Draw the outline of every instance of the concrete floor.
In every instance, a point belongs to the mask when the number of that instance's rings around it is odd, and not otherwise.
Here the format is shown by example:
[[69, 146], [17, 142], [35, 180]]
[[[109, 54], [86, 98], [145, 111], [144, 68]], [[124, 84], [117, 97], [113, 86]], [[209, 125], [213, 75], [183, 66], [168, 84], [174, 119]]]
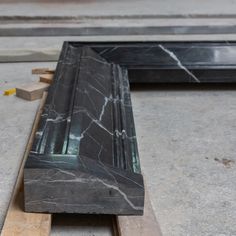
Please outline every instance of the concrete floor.
[[138, 140], [143, 172], [144, 172], [157, 218], [164, 236], [180, 236], [184, 235], [199, 236], [231, 236], [236, 235], [236, 157], [235, 153], [236, 133], [235, 121], [236, 117], [236, 94], [235, 87], [222, 88], [216, 87], [190, 87], [184, 89], [183, 86], [173, 87], [174, 86], [132, 91], [132, 96]]
[[[132, 98], [142, 169], [145, 176], [151, 199], [157, 218], [164, 236], [236, 236], [236, 158], [235, 154], [236, 132], [236, 86], [212, 86], [200, 86], [196, 87], [190, 86], [175, 86], [132, 86]], [[7, 97], [0, 95], [0, 148], [1, 152], [0, 163], [0, 229], [2, 225], [19, 166], [39, 101], [28, 102], [12, 96]], [[83, 219], [79, 216], [66, 216], [66, 220], [59, 215], [53, 220], [52, 235], [84, 235], [88, 236], [95, 235], [111, 235], [111, 231], [109, 219], [98, 217], [87, 217]], [[31, 68], [43, 66], [55, 67], [55, 63], [14, 63], [0, 64], [0, 91], [37, 79], [38, 78], [31, 75]]]
[[[179, 1], [173, 0], [145, 0], [145, 4], [143, 0], [122, 0], [118, 1], [114, 0], [98, 0], [100, 1], [92, 0], [88, 1], [84, 0], [77, 1], [71, 0], [66, 1], [60, 0], [46, 0], [42, 1], [36, 0], [26, 0], [22, 1], [12, 0], [1, 0], [0, 16], [5, 16], [57, 16], [77, 16], [84, 17], [91, 16], [95, 17], [100, 16], [140, 16], [144, 15], [153, 16], [157, 15], [168, 16], [173, 16], [180, 15], [184, 16], [205, 15], [215, 15], [224, 16], [235, 15], [236, 9], [236, 2], [232, 0], [224, 0], [223, 5], [221, 0], [213, 0], [201, 1], [201, 3], [197, 0], [183, 0]], [[56, 11], [55, 8], [55, 3], [57, 3]]]

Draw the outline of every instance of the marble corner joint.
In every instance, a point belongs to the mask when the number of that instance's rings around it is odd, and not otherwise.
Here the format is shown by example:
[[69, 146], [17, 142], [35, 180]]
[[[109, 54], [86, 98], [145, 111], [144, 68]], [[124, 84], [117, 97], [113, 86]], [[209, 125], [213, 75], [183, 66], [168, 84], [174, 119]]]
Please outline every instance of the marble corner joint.
[[24, 168], [24, 203], [26, 212], [73, 213], [131, 215], [142, 215], [144, 204], [144, 185], [140, 167], [131, 102], [127, 69], [105, 59], [90, 47], [83, 45], [75, 46], [70, 43], [65, 42], [58, 63], [53, 82], [49, 90], [48, 95], [34, 139], [33, 144]]
[[115, 63], [128, 70], [129, 79], [130, 83], [236, 83], [236, 42], [232, 41], [217, 42], [211, 41], [213, 42], [89, 42], [70, 42], [74, 47], [83, 46], [88, 46], [106, 60], [111, 63]]
[[25, 208], [26, 212], [75, 213], [93, 213], [125, 215], [139, 215], [143, 214], [144, 198], [144, 189], [143, 180], [140, 168], [129, 87], [129, 83], [236, 83], [236, 42], [65, 42], [62, 49], [55, 74], [53, 83], [50, 87], [48, 95], [31, 150], [24, 168], [24, 182]]

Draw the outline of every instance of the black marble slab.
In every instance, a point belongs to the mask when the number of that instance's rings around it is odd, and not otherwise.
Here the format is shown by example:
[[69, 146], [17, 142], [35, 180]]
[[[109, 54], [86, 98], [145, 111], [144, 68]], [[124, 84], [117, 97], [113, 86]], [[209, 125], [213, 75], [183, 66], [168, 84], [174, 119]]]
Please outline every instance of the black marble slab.
[[24, 190], [25, 208], [26, 212], [75, 213], [97, 213], [101, 214], [138, 215], [143, 214], [144, 196], [143, 178], [141, 174], [129, 88], [128, 74], [127, 70], [114, 63], [109, 62], [88, 46], [75, 46], [70, 43], [65, 43], [63, 47], [54, 78], [54, 81], [49, 90], [48, 95], [32, 147], [24, 168]]
[[86, 45], [90, 47], [101, 56], [108, 61], [118, 64], [128, 70], [129, 79], [131, 83], [236, 83], [236, 42], [229, 42], [223, 41], [225, 42], [108, 42], [110, 43], [96, 42], [85, 43], [77, 42], [71, 42], [72, 45], [77, 46], [81, 46]]
[[108, 43], [88, 42], [65, 42], [58, 63], [53, 83], [50, 88], [47, 99], [35, 137], [33, 145], [24, 169], [24, 180], [25, 210], [31, 212], [50, 212], [118, 214], [143, 214], [144, 192], [143, 179], [141, 174], [129, 88], [129, 83], [236, 83], [236, 42], [114, 42]]

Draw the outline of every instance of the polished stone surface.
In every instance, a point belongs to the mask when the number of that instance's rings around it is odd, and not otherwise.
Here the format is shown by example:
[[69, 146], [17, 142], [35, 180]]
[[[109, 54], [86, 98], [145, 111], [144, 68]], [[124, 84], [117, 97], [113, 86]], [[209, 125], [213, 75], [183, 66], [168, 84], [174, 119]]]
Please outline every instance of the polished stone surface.
[[34, 142], [25, 166], [24, 173], [25, 210], [31, 212], [52, 212], [119, 214], [143, 214], [144, 192], [143, 181], [140, 168], [130, 96], [127, 70], [113, 63], [109, 63], [90, 48], [85, 46], [81, 47], [75, 47], [69, 43], [65, 43], [59, 60], [53, 84], [50, 88], [39, 126], [35, 136]]
[[65, 42], [56, 71], [54, 83], [51, 87], [34, 143], [25, 168], [25, 211], [48, 212], [68, 212], [118, 214], [142, 214], [144, 196], [143, 181], [140, 169], [130, 96], [128, 78], [131, 83], [163, 83], [167, 82], [180, 83], [200, 83], [235, 82], [235, 67], [236, 44], [228, 42], [209, 43], [203, 42], [174, 43], [160, 42], [129, 42], [99, 43]]
[[[160, 224], [164, 235], [174, 234], [178, 236], [186, 235], [191, 231], [195, 235], [216, 235], [220, 232], [224, 234], [236, 233], [235, 216], [236, 176], [235, 166], [228, 168], [214, 160], [215, 156], [220, 159], [235, 156], [235, 142], [236, 94], [234, 85], [203, 85], [199, 86], [195, 84], [187, 86], [183, 85], [176, 86], [172, 84], [167, 86], [157, 85], [131, 85], [131, 96], [141, 165], [156, 216]], [[1, 188], [0, 211], [0, 231], [4, 218], [27, 140], [39, 101], [28, 102], [13, 96], [8, 97], [2, 96], [0, 103], [1, 108], [8, 111], [1, 114], [1, 145], [2, 154], [0, 172], [1, 179], [0, 184]], [[85, 218], [72, 214], [62, 215], [56, 214], [53, 218], [52, 231], [52, 236], [82, 235], [111, 236], [113, 233], [107, 233], [107, 226], [102, 219], [102, 226], [98, 225], [101, 220], [101, 215], [83, 220]], [[2, 74], [1, 87], [2, 91], [20, 84], [34, 81], [38, 81], [38, 76], [30, 74], [33, 67], [46, 67], [55, 68], [54, 64], [46, 63], [14, 63], [0, 64], [0, 69]]]
[[129, 79], [131, 83], [236, 83], [235, 73], [236, 75], [236, 42], [160, 42], [156, 42], [131, 42], [95, 43], [72, 43], [75, 45], [88, 45], [95, 51], [99, 53], [102, 57], [111, 62], [116, 63], [125, 68], [128, 69]]

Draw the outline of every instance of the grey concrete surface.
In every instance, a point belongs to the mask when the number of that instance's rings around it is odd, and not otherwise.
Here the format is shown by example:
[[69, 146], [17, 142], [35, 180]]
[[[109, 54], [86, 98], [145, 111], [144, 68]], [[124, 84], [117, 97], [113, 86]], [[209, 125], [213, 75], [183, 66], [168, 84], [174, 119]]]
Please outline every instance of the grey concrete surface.
[[31, 1], [27, 0], [23, 1], [9, 0], [0, 2], [0, 36], [60, 36], [119, 35], [159, 35], [164, 38], [174, 34], [176, 38], [182, 38], [183, 35], [185, 39], [195, 36], [197, 40], [199, 35], [214, 34], [215, 38], [224, 37], [232, 38], [231, 34], [236, 34], [236, 27], [235, 23], [236, 15], [236, 2], [231, 0], [225, 0], [223, 4], [220, 0], [212, 0], [204, 1], [190, 0], [184, 0], [180, 1], [170, 0], [166, 1], [160, 0], [148, 0], [144, 1], [140, 0], [117, 1], [113, 0], [91, 1], [51, 1], [47, 0], [43, 1]]
[[[194, 87], [174, 86], [162, 86], [132, 86], [132, 99], [142, 168], [150, 194], [151, 201], [164, 236], [236, 236], [236, 158], [235, 154], [236, 130], [236, 86], [213, 86], [209, 87], [203, 86]], [[30, 102], [22, 100], [14, 96], [6, 97], [2, 95], [3, 90], [33, 80], [37, 80], [36, 76], [31, 76], [31, 68], [42, 66], [55, 66], [55, 63], [9, 63], [0, 65], [0, 144], [1, 155], [0, 160], [0, 227], [2, 225], [17, 173], [38, 104], [38, 101]], [[79, 216], [57, 216], [53, 221], [52, 234], [57, 236], [72, 235], [84, 235], [89, 236], [96, 235], [111, 235], [110, 221], [106, 217], [101, 220], [100, 216], [83, 218]]]
[[191, 35], [210, 35], [219, 34], [226, 35], [236, 33], [236, 28], [235, 21], [236, 15], [227, 18], [221, 17], [204, 17], [206, 16], [198, 17], [158, 17], [150, 18], [147, 16], [120, 18], [115, 18], [115, 16], [111, 16], [107, 19], [99, 19], [101, 18], [76, 20], [72, 19], [63, 20], [59, 19], [42, 19], [38, 20], [37, 16], [32, 18], [15, 19], [14, 17], [10, 20], [0, 19], [0, 37], [9, 36], [81, 36], [85, 36], [122, 35], [180, 35], [184, 36]]
[[[76, 16], [120, 16], [133, 15], [137, 16], [144, 15], [181, 15], [185, 16], [192, 15], [203, 15], [201, 14], [210, 15], [228, 15], [236, 13], [236, 2], [231, 0], [224, 0], [223, 5], [221, 0], [213, 0], [201, 1], [199, 5], [199, 0], [180, 0], [182, 1], [170, 0], [166, 1], [162, 0], [146, 0], [145, 3], [141, 0], [98, 0], [100, 1], [92, 0], [88, 1], [84, 0], [79, 1], [78, 5], [78, 1], [48, 0], [41, 1], [37, 0], [25, 0], [20, 2], [15, 0], [1, 0], [0, 16], [5, 16]], [[58, 3], [55, 10], [55, 2]]]
[[207, 88], [206, 86], [190, 87], [154, 87], [144, 90], [136, 90], [132, 92], [132, 97], [141, 162], [143, 171], [145, 175], [151, 198], [160, 226], [164, 236], [236, 236], [236, 157], [235, 153], [236, 131], [235, 121], [236, 117], [236, 87], [231, 85], [227, 87], [221, 86], [212, 86]]

